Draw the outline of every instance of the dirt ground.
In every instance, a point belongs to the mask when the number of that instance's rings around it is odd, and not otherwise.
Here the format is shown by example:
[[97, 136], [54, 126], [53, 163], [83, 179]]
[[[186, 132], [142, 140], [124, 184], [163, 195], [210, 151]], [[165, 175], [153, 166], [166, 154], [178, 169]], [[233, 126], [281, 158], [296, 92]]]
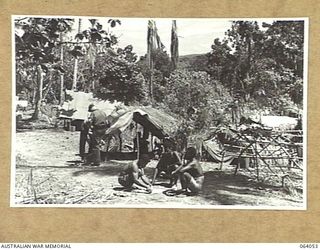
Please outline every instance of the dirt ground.
[[[30, 130], [16, 132], [16, 150], [15, 191], [14, 195], [16, 204], [60, 204], [73, 206], [77, 204], [85, 205], [114, 206], [182, 207], [203, 206], [211, 205], [215, 206], [224, 205], [254, 206], [258, 208], [262, 206], [281, 207], [299, 207], [303, 205], [301, 192], [289, 192], [281, 186], [281, 181], [276, 181], [272, 185], [256, 181], [255, 177], [242, 170], [237, 175], [233, 175], [234, 171], [234, 166], [224, 166], [221, 171], [218, 164], [206, 162], [202, 163], [205, 174], [205, 180], [203, 190], [198, 196], [189, 196], [183, 195], [169, 196], [165, 194], [168, 189], [165, 184], [169, 181], [160, 179], [154, 187], [152, 194], [147, 194], [140, 190], [135, 190], [130, 192], [122, 190], [117, 181], [117, 176], [121, 169], [129, 161], [108, 161], [97, 167], [82, 166], [79, 162], [78, 149], [79, 132], [71, 132], [58, 129]], [[146, 168], [146, 173], [150, 178], [158, 161], [153, 160]]]

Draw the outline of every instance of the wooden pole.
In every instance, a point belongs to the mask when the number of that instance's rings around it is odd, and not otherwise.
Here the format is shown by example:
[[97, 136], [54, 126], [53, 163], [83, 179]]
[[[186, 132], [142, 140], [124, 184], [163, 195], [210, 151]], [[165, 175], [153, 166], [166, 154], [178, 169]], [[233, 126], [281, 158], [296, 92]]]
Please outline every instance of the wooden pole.
[[150, 134], [150, 148], [149, 149], [152, 153], [154, 149], [153, 137], [154, 138], [153, 134], [151, 132]]
[[257, 148], [257, 142], [255, 142], [254, 145], [254, 152], [255, 156], [254, 159], [256, 170], [257, 179], [259, 182], [259, 165], [258, 161]]
[[[252, 146], [253, 142], [248, 141], [246, 137], [245, 140], [246, 143], [247, 141], [248, 145], [247, 145], [241, 150], [239, 155], [238, 156], [238, 163], [236, 168], [234, 172], [234, 175], [236, 175], [238, 170], [240, 166], [240, 158], [247, 149]], [[237, 135], [237, 139], [239, 138], [243, 138], [243, 136], [238, 134]], [[238, 131], [234, 131], [232, 132], [236, 132]]]
[[281, 143], [276, 140], [274, 140], [280, 147], [282, 150], [292, 161], [300, 170], [301, 168], [301, 166], [295, 161], [294, 157], [292, 157], [288, 151], [281, 145]]
[[223, 167], [223, 163], [225, 154], [225, 150], [223, 150], [222, 155], [221, 163], [220, 165], [220, 169], [221, 171]]
[[141, 158], [140, 157], [140, 134], [138, 131], [136, 136], [137, 140], [137, 159]]
[[121, 137], [122, 133], [120, 131], [119, 133], [119, 148], [121, 153], [122, 151], [122, 135]]

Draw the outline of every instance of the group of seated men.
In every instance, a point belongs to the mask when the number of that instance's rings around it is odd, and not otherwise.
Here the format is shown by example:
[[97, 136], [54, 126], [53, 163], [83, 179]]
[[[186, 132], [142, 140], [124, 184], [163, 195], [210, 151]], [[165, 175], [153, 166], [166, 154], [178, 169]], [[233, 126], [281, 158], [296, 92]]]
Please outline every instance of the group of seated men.
[[[118, 178], [119, 183], [124, 187], [129, 189], [136, 188], [144, 190], [148, 193], [152, 193], [152, 188], [155, 184], [157, 177], [164, 174], [168, 178], [170, 179], [169, 187], [173, 188], [176, 194], [184, 193], [190, 195], [197, 195], [202, 189], [204, 180], [204, 176], [202, 168], [199, 162], [196, 158], [197, 153], [195, 147], [188, 147], [182, 161], [178, 152], [174, 149], [174, 144], [168, 145], [165, 145], [165, 151], [162, 155], [154, 171], [152, 181], [144, 174], [144, 169], [150, 161], [150, 158], [148, 154], [141, 154], [138, 159], [128, 164], [120, 174]], [[178, 181], [180, 180], [181, 189], [177, 189]]]

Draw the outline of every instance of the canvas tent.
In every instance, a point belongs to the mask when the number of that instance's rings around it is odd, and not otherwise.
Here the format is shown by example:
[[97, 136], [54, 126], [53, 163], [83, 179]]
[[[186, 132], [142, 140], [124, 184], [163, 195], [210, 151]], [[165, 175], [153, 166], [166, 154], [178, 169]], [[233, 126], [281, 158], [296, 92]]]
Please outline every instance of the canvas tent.
[[[130, 124], [135, 123], [140, 124], [144, 128], [148, 130], [151, 134], [161, 139], [173, 133], [177, 128], [177, 120], [168, 114], [164, 112], [151, 107], [130, 107], [125, 111], [120, 112], [118, 117], [113, 117], [110, 119], [115, 120], [111, 126], [106, 132], [107, 135], [111, 135], [121, 133], [128, 128]], [[115, 114], [113, 112], [110, 116]]]
[[229, 143], [220, 140], [215, 136], [207, 140], [203, 141], [202, 145], [204, 150], [212, 157], [214, 161], [221, 162], [228, 162], [237, 156], [237, 152], [230, 152], [231, 147], [225, 147], [229, 144], [233, 145], [241, 146], [241, 140], [244, 139], [238, 136], [243, 133], [242, 136], [246, 136], [247, 132], [249, 135], [251, 131], [255, 131], [259, 136], [263, 136], [273, 131], [280, 131], [287, 130], [289, 131], [295, 128], [299, 119], [286, 116], [273, 116], [269, 115], [267, 116], [255, 116], [257, 117], [250, 116], [249, 119], [252, 123], [248, 124], [242, 124], [235, 130], [225, 128], [223, 129], [217, 129], [213, 134], [222, 134], [226, 133], [227, 137], [232, 138]]
[[154, 142], [167, 136], [170, 136], [177, 128], [178, 124], [176, 119], [170, 115], [164, 112], [151, 107], [124, 107], [121, 109], [115, 109], [108, 117], [109, 121], [111, 121], [111, 126], [106, 132], [106, 147], [104, 151], [108, 159], [119, 159], [117, 160], [126, 159], [136, 159], [141, 152], [149, 153], [154, 150]]
[[294, 129], [295, 127], [298, 123], [298, 119], [296, 118], [291, 117], [287, 116], [278, 116], [266, 115], [268, 116], [253, 117], [251, 118], [256, 122], [258, 122], [267, 127], [269, 127], [275, 129], [285, 130]]
[[204, 150], [210, 155], [215, 162], [231, 163], [232, 161], [236, 156], [234, 153], [227, 151], [225, 149], [222, 144], [218, 142], [215, 138], [210, 138], [212, 139], [205, 140], [202, 145]]
[[298, 120], [299, 119], [286, 116], [262, 116], [261, 119], [261, 123], [264, 125], [268, 127], [284, 129], [294, 129], [298, 122]]

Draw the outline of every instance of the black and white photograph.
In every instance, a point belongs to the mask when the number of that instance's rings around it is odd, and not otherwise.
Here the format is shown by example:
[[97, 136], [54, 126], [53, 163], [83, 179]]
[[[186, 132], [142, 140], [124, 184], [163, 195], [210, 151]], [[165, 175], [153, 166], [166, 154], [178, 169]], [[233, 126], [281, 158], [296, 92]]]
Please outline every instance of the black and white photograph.
[[178, 208], [211, 209], [248, 209], [303, 210], [307, 209], [307, 166], [306, 155], [308, 35], [308, 18], [151, 18], [68, 16], [12, 16], [12, 154], [10, 206], [16, 207]]

